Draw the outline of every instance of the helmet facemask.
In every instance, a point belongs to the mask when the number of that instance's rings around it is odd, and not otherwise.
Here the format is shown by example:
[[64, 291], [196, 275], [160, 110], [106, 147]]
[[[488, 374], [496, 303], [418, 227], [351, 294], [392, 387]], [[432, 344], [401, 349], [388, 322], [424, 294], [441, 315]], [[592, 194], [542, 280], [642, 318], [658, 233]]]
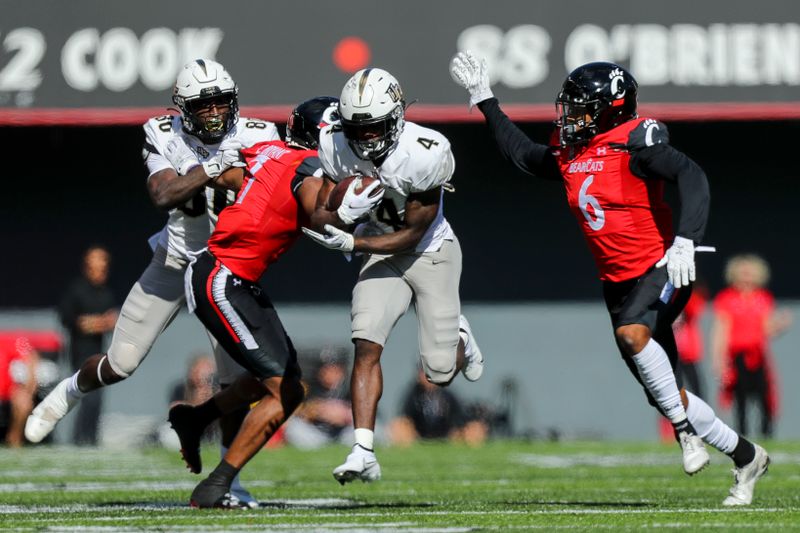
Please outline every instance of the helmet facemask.
[[204, 88], [199, 96], [191, 98], [174, 97], [175, 102], [182, 112], [184, 131], [197, 137], [205, 143], [214, 144], [221, 142], [223, 137], [232, 129], [238, 119], [238, 104], [236, 90], [220, 91], [218, 87]]
[[397, 143], [404, 125], [404, 109], [402, 105], [397, 105], [388, 115], [372, 119], [369, 114], [355, 113], [350, 120], [341, 117], [342, 131], [349, 144], [359, 158], [374, 161], [386, 155]]
[[599, 109], [599, 101], [577, 102], [561, 92], [556, 101], [556, 108], [558, 116], [557, 124], [559, 128], [559, 134], [560, 144], [564, 147], [588, 142], [600, 131], [596, 120]]

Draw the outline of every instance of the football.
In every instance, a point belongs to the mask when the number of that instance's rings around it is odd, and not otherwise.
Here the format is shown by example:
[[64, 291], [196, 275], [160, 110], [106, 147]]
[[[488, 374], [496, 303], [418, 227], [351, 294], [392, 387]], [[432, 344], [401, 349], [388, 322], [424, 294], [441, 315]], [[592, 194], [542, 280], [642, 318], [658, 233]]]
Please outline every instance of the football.
[[[368, 176], [362, 176], [351, 176], [343, 179], [338, 183], [330, 193], [326, 205], [326, 209], [332, 211], [336, 210], [340, 206], [342, 201], [351, 182], [356, 181], [355, 192], [360, 193], [367, 187], [376, 181], [376, 178]], [[376, 194], [382, 187], [376, 187], [372, 194]]]

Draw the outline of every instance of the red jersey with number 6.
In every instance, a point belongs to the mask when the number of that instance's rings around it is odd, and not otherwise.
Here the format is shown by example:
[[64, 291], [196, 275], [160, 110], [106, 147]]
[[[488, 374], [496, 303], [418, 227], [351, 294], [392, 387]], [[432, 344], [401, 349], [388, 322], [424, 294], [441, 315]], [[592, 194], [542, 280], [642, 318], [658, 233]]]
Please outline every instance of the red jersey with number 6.
[[250, 281], [257, 281], [269, 265], [278, 259], [297, 239], [306, 220], [306, 216], [299, 206], [294, 194], [306, 176], [321, 175], [317, 151], [292, 148], [282, 141], [271, 141], [257, 144], [241, 151], [246, 163], [247, 171], [235, 202], [220, 213], [216, 228], [209, 240], [208, 247], [210, 252], [237, 276]]
[[587, 145], [581, 147], [575, 152], [568, 148], [554, 148], [565, 186], [569, 206], [578, 221], [599, 269], [601, 280], [616, 282], [637, 278], [643, 274], [662, 258], [673, 236], [671, 210], [663, 199], [664, 181], [640, 178], [632, 173], [629, 165], [632, 152], [655, 144], [668, 142], [667, 128], [656, 120], [640, 118], [629, 121], [607, 132], [596, 135]]

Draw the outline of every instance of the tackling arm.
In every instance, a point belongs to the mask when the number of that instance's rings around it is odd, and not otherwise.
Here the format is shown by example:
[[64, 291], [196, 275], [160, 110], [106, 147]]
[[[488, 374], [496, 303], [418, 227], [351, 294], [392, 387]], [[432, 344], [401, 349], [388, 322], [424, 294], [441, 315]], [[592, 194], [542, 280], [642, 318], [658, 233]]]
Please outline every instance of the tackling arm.
[[337, 211], [331, 211], [326, 208], [326, 204], [331, 191], [335, 188], [336, 184], [331, 178], [326, 175], [320, 180], [320, 184], [315, 201], [313, 213], [310, 216], [310, 228], [318, 232], [323, 230], [325, 225], [331, 225], [338, 228], [345, 228], [346, 224], [339, 218]]

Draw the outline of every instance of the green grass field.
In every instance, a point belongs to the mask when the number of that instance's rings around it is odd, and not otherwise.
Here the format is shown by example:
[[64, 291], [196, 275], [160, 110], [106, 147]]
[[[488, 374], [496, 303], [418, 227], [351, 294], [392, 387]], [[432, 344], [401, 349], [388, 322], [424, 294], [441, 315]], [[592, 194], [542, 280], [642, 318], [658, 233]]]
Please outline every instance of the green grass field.
[[[355, 483], [342, 488], [329, 473], [344, 457], [348, 450], [339, 446], [309, 453], [287, 448], [261, 452], [242, 475], [245, 483], [262, 502], [261, 509], [246, 511], [195, 510], [187, 506], [188, 496], [199, 478], [186, 472], [177, 454], [159, 449], [136, 451], [89, 450], [60, 447], [45, 447], [0, 451], [0, 528], [55, 531], [124, 531], [147, 529], [194, 531], [231, 530], [393, 531], [548, 530], [637, 530], [644, 529], [743, 531], [765, 530], [800, 531], [800, 443], [768, 443], [773, 460], [769, 474], [760, 481], [752, 507], [728, 510], [720, 505], [732, 482], [731, 461], [714, 451], [711, 466], [691, 479], [682, 473], [677, 446], [653, 444], [498, 442], [479, 448], [442, 444], [425, 444], [406, 449], [392, 448], [378, 450], [385, 479], [373, 484]], [[210, 447], [204, 458], [208, 469], [217, 459]]]

